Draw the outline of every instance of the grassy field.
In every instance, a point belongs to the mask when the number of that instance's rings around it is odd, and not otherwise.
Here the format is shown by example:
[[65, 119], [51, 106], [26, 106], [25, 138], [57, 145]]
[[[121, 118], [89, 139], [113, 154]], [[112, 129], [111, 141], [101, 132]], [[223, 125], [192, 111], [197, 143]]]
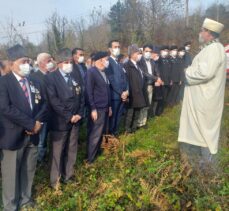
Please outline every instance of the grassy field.
[[[229, 106], [225, 106], [220, 142], [219, 163], [219, 170], [217, 175], [198, 175], [191, 172], [186, 163], [181, 163], [177, 141], [177, 137], [180, 112], [180, 105], [175, 108], [166, 110], [163, 116], [150, 120], [148, 129], [141, 129], [134, 134], [127, 137], [121, 135], [121, 142], [118, 148], [107, 154], [103, 154], [93, 165], [89, 166], [84, 163], [85, 153], [85, 143], [81, 142], [79, 153], [75, 170], [75, 183], [61, 186], [58, 191], [53, 191], [49, 186], [49, 171], [48, 164], [37, 169], [34, 188], [34, 196], [38, 204], [40, 210], [89, 210], [93, 211], [98, 210], [175, 210], [228, 210], [229, 204], [229, 153], [228, 149], [229, 143]], [[227, 88], [226, 97], [226, 101], [229, 102], [229, 91]], [[81, 140], [85, 140], [85, 135], [83, 131], [81, 135]]]

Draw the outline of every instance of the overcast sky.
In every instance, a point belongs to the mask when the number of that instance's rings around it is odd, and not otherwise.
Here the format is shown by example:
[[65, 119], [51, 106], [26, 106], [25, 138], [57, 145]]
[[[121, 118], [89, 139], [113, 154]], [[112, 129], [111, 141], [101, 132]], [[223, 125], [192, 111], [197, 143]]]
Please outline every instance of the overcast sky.
[[[45, 29], [44, 21], [54, 12], [57, 11], [61, 15], [74, 20], [81, 17], [86, 17], [90, 14], [94, 7], [98, 7], [101, 6], [104, 12], [108, 12], [110, 7], [117, 1], [115, 0], [0, 0], [0, 43], [4, 42], [7, 38], [5, 37], [6, 35], [4, 28], [8, 19], [12, 18], [17, 29], [19, 31], [21, 27], [22, 30], [29, 38], [32, 42], [39, 43], [42, 33]], [[204, 9], [208, 6], [217, 1], [218, 0], [190, 0], [190, 6], [191, 10], [201, 5]], [[22, 27], [17, 26], [25, 20], [25, 26], [22, 28]], [[229, 0], [222, 0], [219, 2], [229, 1]]]

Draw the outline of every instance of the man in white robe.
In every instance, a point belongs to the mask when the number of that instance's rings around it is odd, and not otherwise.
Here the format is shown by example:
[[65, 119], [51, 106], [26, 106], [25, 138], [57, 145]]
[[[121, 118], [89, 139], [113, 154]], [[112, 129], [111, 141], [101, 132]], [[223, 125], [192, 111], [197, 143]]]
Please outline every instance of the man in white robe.
[[199, 41], [202, 45], [202, 49], [194, 59], [191, 66], [188, 67], [185, 72], [186, 83], [182, 108], [178, 141], [180, 144], [182, 154], [188, 155], [189, 160], [197, 159], [197, 162], [205, 163], [207, 162], [211, 163], [213, 155], [217, 153], [222, 115], [223, 111], [226, 76], [226, 54], [223, 46], [218, 39], [219, 35], [223, 29], [225, 25], [210, 19], [205, 18], [199, 37]]

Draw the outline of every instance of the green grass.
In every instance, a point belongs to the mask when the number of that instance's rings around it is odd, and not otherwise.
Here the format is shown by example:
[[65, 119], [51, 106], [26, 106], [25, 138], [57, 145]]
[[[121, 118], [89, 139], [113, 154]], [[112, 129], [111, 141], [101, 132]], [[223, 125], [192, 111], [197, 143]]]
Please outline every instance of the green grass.
[[[34, 196], [38, 204], [40, 210], [102, 210], [181, 210], [227, 210], [229, 206], [229, 156], [228, 147], [229, 143], [228, 139], [229, 123], [229, 106], [225, 107], [221, 133], [219, 157], [219, 171], [217, 175], [213, 176], [207, 175], [203, 176], [191, 174], [185, 163], [181, 163], [177, 141], [177, 136], [179, 125], [180, 105], [172, 109], [168, 109], [161, 117], [149, 120], [148, 129], [141, 129], [134, 134], [127, 137], [121, 135], [121, 143], [117, 151], [109, 154], [104, 154], [98, 158], [94, 164], [90, 166], [85, 165], [84, 161], [85, 155], [85, 142], [81, 142], [75, 170], [75, 183], [61, 186], [61, 191], [54, 192], [49, 186], [49, 170], [48, 165], [37, 169], [34, 188]], [[226, 97], [226, 101], [229, 102], [229, 91], [227, 88]], [[85, 131], [82, 131], [81, 140], [85, 140]]]

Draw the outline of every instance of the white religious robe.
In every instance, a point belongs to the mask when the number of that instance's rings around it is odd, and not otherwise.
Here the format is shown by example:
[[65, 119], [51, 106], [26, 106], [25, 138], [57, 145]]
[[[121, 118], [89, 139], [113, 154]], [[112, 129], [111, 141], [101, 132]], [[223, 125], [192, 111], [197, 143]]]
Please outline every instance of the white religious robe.
[[213, 42], [202, 49], [194, 59], [192, 65], [186, 69], [185, 76], [187, 85], [185, 87], [180, 123], [178, 141], [201, 147], [208, 147], [211, 154], [216, 154], [218, 150], [218, 146], [221, 122], [224, 104], [224, 100], [226, 77], [226, 56], [224, 48], [222, 44], [218, 42]]

